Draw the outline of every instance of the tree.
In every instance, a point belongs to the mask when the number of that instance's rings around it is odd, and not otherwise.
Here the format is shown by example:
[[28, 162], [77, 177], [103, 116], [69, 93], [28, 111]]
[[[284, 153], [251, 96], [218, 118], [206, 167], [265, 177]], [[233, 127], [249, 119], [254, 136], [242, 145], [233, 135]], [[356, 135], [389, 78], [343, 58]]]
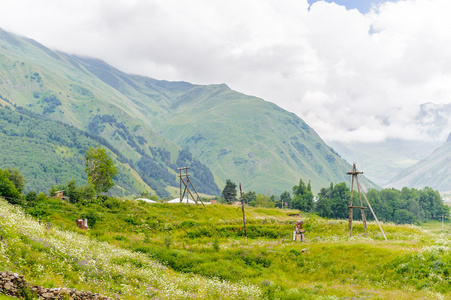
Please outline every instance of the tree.
[[20, 193], [16, 188], [13, 182], [9, 180], [9, 178], [8, 173], [4, 170], [0, 169], [0, 196], [4, 196], [8, 202], [13, 203], [11, 204], [16, 204], [20, 203]]
[[293, 208], [298, 209], [302, 211], [309, 211], [313, 206], [313, 194], [311, 190], [311, 186], [309, 181], [308, 185], [307, 187], [301, 178], [300, 181], [299, 185], [294, 186], [293, 188], [293, 192], [294, 196], [291, 202], [292, 209]]
[[284, 207], [289, 207], [291, 204], [291, 196], [289, 192], [288, 191], [284, 191], [280, 196], [280, 200], [282, 201]]
[[5, 170], [8, 175], [9, 180], [14, 184], [16, 188], [19, 193], [22, 193], [25, 187], [25, 185], [27, 181], [20, 172], [17, 168], [7, 167], [6, 170]]
[[248, 192], [243, 194], [244, 201], [247, 205], [248, 204], [253, 201], [256, 201], [257, 197], [256, 192], [254, 191], [250, 191]]
[[227, 203], [231, 203], [235, 201], [236, 199], [237, 192], [236, 188], [236, 184], [234, 183], [229, 179], [227, 179], [226, 182], [226, 184], [222, 192], [222, 195], [225, 200]]
[[111, 158], [107, 153], [105, 149], [98, 147], [94, 148], [90, 146], [86, 153], [85, 159], [86, 163], [86, 171], [88, 178], [88, 183], [93, 185], [97, 193], [107, 192], [110, 188], [114, 186], [113, 176], [114, 178], [117, 174], [117, 168]]

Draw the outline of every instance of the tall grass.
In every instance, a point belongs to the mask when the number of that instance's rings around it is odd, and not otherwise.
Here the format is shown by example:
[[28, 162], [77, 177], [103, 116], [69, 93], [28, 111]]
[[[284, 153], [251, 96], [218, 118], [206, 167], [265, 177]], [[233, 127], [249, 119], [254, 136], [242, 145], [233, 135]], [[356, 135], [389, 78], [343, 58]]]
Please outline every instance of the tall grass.
[[[244, 239], [240, 207], [214, 205], [205, 207], [161, 204], [155, 205], [110, 199], [104, 203], [83, 205], [49, 202], [49, 209], [42, 203], [27, 210], [33, 213], [39, 209], [41, 220], [54, 222], [51, 230], [41, 224], [37, 234], [18, 227], [5, 231], [6, 226], [1, 227], [2, 236], [11, 230], [18, 239], [18, 249], [25, 249], [23, 254], [14, 254], [10, 248], [4, 265], [26, 273], [33, 280], [51, 285], [71, 285], [85, 289], [92, 288], [88, 281], [101, 285], [96, 291], [131, 299], [135, 297], [149, 298], [153, 295], [160, 298], [212, 298], [314, 299], [359, 298], [408, 299], [422, 297], [437, 298], [450, 296], [449, 267], [450, 263], [449, 240], [447, 234], [436, 234], [413, 225], [382, 224], [389, 242], [384, 239], [376, 223], [368, 222], [368, 237], [364, 237], [363, 222], [354, 222], [354, 237], [349, 237], [348, 220], [329, 220], [306, 214], [290, 217], [291, 212], [274, 209], [247, 209], [248, 241]], [[87, 232], [78, 231], [73, 221], [79, 214], [87, 214], [96, 219], [95, 225]], [[290, 241], [296, 219], [303, 219], [307, 242], [301, 243]], [[33, 220], [16, 210], [16, 215], [37, 226]], [[23, 260], [16, 263], [10, 259], [15, 255]], [[87, 245], [85, 250], [77, 250], [81, 245]], [[60, 225], [68, 230], [59, 230]], [[5, 206], [11, 211], [13, 207]]]
[[253, 285], [242, 283], [232, 283], [213, 278], [207, 278], [193, 274], [178, 274], [152, 259], [147, 255], [118, 247], [105, 242], [99, 242], [88, 237], [74, 232], [65, 231], [54, 228], [50, 229], [28, 216], [20, 209], [0, 200], [0, 234], [2, 238], [0, 245], [0, 265], [2, 269], [14, 271], [25, 275], [29, 281], [49, 287], [56, 286], [63, 286], [74, 287], [113, 296], [118, 296], [125, 299], [145, 299], [154, 296], [161, 299], [185, 299], [195, 297], [210, 299], [224, 298], [231, 299], [255, 299], [261, 296], [260, 289]]

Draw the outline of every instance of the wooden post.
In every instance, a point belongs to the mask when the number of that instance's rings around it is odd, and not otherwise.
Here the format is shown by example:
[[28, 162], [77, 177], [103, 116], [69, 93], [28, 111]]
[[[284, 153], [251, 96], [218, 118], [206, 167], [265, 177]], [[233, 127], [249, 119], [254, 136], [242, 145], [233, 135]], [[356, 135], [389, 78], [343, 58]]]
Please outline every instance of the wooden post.
[[[186, 191], [187, 193], [187, 206], [189, 203], [189, 196], [190, 194], [196, 204], [197, 205], [199, 205], [198, 200], [202, 203], [202, 204], [205, 209], [205, 206], [199, 195], [194, 187], [194, 186], [189, 177], [188, 171], [189, 167], [181, 167], [183, 168], [178, 168], [179, 172], [180, 182], [180, 204], [183, 200], [183, 198], [185, 194]], [[190, 184], [193, 190], [196, 194], [197, 198], [194, 197], [189, 188], [188, 183]], [[181, 191], [182, 187], [182, 182], [185, 187], [183, 194], [183, 196]], [[183, 176], [182, 174], [182, 170], [185, 170], [185, 174]], [[186, 181], [182, 178], [186, 176]]]
[[[179, 168], [179, 172], [180, 184], [180, 191], [179, 189], [180, 199], [179, 197], [180, 201], [181, 202], [183, 198], [182, 197], [182, 184], [181, 180], [182, 176], [181, 171], [182, 173], [181, 168]], [[183, 195], [185, 192], [184, 190], [184, 192]]]
[[[377, 217], [372, 208], [370, 203], [369, 202], [364, 192], [363, 194], [364, 196], [369, 208], [370, 208], [371, 211], [383, 235], [385, 240], [387, 241], [387, 238], [379, 222]], [[357, 181], [357, 182], [359, 185], [361, 184]]]
[[366, 218], [363, 205], [361, 194], [361, 189], [357, 176], [356, 177], [357, 185], [359, 196], [360, 204], [360, 208], [362, 217], [362, 221], [364, 229], [365, 237], [367, 237], [367, 229]]
[[349, 211], [349, 216], [348, 223], [349, 223], [348, 227], [350, 231], [350, 237], [352, 237], [352, 229], [353, 211], [353, 192], [354, 180], [354, 176], [352, 177], [351, 192], [350, 198]]
[[[364, 197], [383, 235], [385, 239], [386, 240], [387, 240], [386, 236], [378, 220], [376, 215], [373, 210], [368, 200], [358, 179], [358, 174], [363, 174], [363, 172], [358, 172], [356, 169], [356, 165], [354, 162], [353, 166], [353, 170], [348, 172], [347, 171], [347, 175], [352, 175], [351, 193], [350, 197], [349, 214], [349, 221], [350, 237], [352, 237], [352, 212], [353, 208], [360, 208], [362, 215], [362, 219], [365, 232], [365, 236], [367, 236], [367, 230], [366, 217], [364, 211], [364, 209], [367, 207], [363, 207], [363, 202], [361, 196], [362, 193]], [[354, 178], [355, 178], [357, 185], [359, 196], [360, 202], [360, 206], [353, 206], [352, 202], [353, 194]]]
[[241, 199], [242, 210], [243, 218], [244, 229], [245, 237], [245, 241], [247, 244], [247, 234], [246, 221], [245, 216], [244, 203], [244, 199], [241, 186], [241, 183], [239, 183]]

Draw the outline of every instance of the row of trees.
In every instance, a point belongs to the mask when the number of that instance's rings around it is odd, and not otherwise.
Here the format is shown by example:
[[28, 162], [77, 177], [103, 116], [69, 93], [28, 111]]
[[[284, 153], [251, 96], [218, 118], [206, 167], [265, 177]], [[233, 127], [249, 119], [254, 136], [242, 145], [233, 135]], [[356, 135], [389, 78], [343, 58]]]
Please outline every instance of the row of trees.
[[[366, 195], [378, 218], [383, 221], [401, 224], [422, 222], [428, 219], [437, 219], [443, 215], [448, 217], [450, 212], [450, 208], [444, 204], [438, 191], [434, 191], [432, 188], [426, 187], [422, 190], [404, 187], [400, 191], [392, 188], [379, 190], [370, 189]], [[292, 194], [287, 191], [283, 192], [280, 196], [257, 194], [254, 191], [246, 192], [243, 196], [245, 203], [251, 206], [268, 207], [288, 207], [307, 212], [313, 212], [323, 217], [337, 219], [347, 219], [349, 214], [350, 188], [343, 182], [335, 185], [331, 183], [329, 187], [321, 189], [319, 193], [315, 197], [312, 191], [310, 182], [306, 183], [301, 179], [298, 184], [292, 188]], [[228, 179], [222, 193], [225, 203], [231, 203], [236, 201], [237, 192], [235, 183]], [[354, 205], [359, 202], [359, 196], [356, 190], [353, 193]], [[367, 209], [366, 214], [367, 220], [374, 220], [373, 215]], [[354, 212], [354, 218], [357, 220], [361, 219], [361, 212]]]

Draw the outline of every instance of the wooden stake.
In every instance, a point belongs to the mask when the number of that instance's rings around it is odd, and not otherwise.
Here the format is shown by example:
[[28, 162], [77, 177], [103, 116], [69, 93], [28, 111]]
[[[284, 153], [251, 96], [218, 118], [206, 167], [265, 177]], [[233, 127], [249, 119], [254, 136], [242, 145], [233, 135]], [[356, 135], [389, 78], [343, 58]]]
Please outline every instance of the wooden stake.
[[239, 183], [241, 199], [242, 210], [243, 218], [244, 229], [245, 237], [245, 241], [247, 244], [247, 234], [246, 221], [245, 216], [244, 203], [244, 199], [241, 186], [241, 183]]
[[[369, 202], [364, 192], [363, 194], [365, 199], [373, 215], [373, 216], [375, 219], [386, 241], [387, 241], [386, 235], [385, 234], [379, 222], [377, 217], [372, 208], [370, 203]], [[358, 185], [360, 185], [360, 184], [357, 180]]]
[[353, 192], [354, 180], [354, 176], [352, 177], [351, 192], [350, 198], [349, 211], [349, 221], [348, 219], [349, 224], [348, 227], [350, 231], [350, 237], [352, 237], [352, 229], [353, 211]]

